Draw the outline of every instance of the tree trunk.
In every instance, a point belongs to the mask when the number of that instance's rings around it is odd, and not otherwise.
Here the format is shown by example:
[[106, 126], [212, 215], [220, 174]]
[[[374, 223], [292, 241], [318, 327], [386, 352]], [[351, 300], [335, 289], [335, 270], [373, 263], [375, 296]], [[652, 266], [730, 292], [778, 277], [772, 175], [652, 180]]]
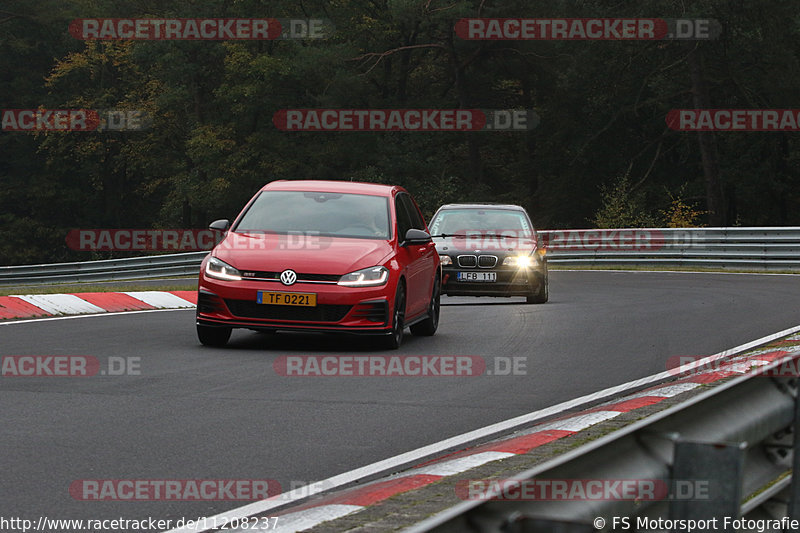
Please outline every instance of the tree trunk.
[[[471, 100], [469, 96], [464, 75], [466, 64], [462, 65], [460, 59], [456, 53], [454, 44], [450, 35], [448, 45], [453, 68], [454, 84], [459, 104], [459, 108], [468, 110], [471, 106]], [[478, 139], [479, 134], [472, 132], [465, 132], [468, 152], [469, 172], [469, 179], [475, 184], [481, 184], [484, 180], [484, 176], [481, 151]]]
[[[708, 213], [708, 222], [710, 226], [727, 226], [727, 213], [724, 204], [724, 199], [718, 160], [718, 154], [715, 133], [701, 131], [696, 133], [700, 149], [706, 188], [706, 206]], [[687, 57], [692, 87], [693, 102], [695, 109], [709, 109], [709, 98], [708, 89], [703, 74], [702, 58], [700, 57], [697, 44], [691, 43], [692, 48]]]
[[[528, 182], [528, 195], [532, 196], [537, 192], [539, 184], [538, 173], [535, 163], [536, 151], [536, 135], [531, 131], [524, 134], [526, 138], [525, 143], [526, 166], [529, 178]], [[525, 109], [534, 109], [533, 90], [527, 77], [522, 75], [521, 79], [523, 107]]]

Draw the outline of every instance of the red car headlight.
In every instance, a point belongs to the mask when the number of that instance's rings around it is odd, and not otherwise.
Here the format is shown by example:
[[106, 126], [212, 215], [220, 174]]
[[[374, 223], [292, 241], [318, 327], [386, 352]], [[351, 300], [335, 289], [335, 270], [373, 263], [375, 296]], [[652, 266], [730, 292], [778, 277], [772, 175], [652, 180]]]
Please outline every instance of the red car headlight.
[[216, 279], [228, 281], [238, 281], [242, 279], [241, 273], [237, 269], [218, 259], [213, 257], [211, 257], [207, 262], [205, 268], [205, 274], [209, 277]]
[[385, 285], [389, 277], [389, 272], [387, 268], [382, 266], [376, 266], [363, 269], [346, 274], [339, 278], [338, 285], [342, 286], [363, 287]]

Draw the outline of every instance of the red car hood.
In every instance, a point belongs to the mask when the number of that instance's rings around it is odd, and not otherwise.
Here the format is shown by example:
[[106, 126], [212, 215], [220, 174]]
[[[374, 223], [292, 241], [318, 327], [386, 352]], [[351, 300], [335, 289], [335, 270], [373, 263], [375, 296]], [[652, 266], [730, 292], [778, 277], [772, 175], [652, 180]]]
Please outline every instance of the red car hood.
[[238, 233], [229, 232], [213, 251], [214, 256], [240, 270], [281, 272], [286, 269], [292, 269], [300, 273], [331, 274], [341, 275], [360, 269], [382, 264], [393, 250], [388, 241], [382, 240], [351, 238], [335, 238], [315, 236]]

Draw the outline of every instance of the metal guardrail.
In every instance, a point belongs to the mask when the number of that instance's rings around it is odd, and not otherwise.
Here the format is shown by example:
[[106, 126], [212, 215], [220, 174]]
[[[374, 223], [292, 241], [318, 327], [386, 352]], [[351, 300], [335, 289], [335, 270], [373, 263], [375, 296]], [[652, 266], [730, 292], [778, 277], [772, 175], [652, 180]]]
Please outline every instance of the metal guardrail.
[[[671, 494], [663, 498], [646, 499], [580, 498], [573, 500], [514, 499], [502, 498], [509, 485], [486, 492], [479, 500], [464, 501], [406, 529], [406, 533], [449, 532], [515, 533], [520, 532], [586, 533], [596, 531], [690, 531], [684, 522], [682, 527], [669, 520], [718, 520], [715, 528], [701, 527], [694, 531], [735, 531], [731, 526], [724, 527], [724, 519], [800, 520], [800, 476], [792, 477], [790, 471], [800, 471], [800, 398], [796, 376], [766, 377], [766, 373], [790, 360], [797, 364], [800, 353], [795, 353], [760, 368], [759, 372], [735, 378], [683, 402], [516, 475], [510, 481], [521, 484], [561, 480], [661, 480], [673, 489], [679, 483], [705, 481], [708, 490], [704, 496], [695, 493], [687, 497]], [[621, 521], [627, 516], [628, 527]]]
[[[566, 265], [602, 267], [611, 265], [696, 267], [800, 271], [800, 227], [737, 227], [733, 228], [658, 228], [591, 230], [555, 230], [539, 232], [548, 249], [548, 261], [558, 265]], [[20, 285], [125, 280], [194, 275], [207, 252], [185, 253], [96, 261], [0, 267], [0, 285]]]
[[659, 228], [592, 230], [557, 230], [540, 232], [548, 247], [548, 261], [560, 265], [591, 266], [606, 266], [610, 265], [699, 267], [731, 269], [800, 271], [800, 227], [763, 228], [749, 227], [730, 228]]
[[64, 263], [0, 267], [0, 286], [88, 282], [159, 278], [179, 276], [197, 275], [200, 263], [208, 252], [191, 252], [186, 253], [106, 260]]

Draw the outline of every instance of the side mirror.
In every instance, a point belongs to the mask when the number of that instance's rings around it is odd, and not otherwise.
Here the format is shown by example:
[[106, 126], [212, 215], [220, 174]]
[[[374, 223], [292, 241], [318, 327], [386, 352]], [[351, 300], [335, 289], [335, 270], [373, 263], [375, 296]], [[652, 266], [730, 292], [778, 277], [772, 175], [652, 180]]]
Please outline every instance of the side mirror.
[[209, 224], [209, 229], [224, 232], [228, 230], [230, 226], [230, 223], [228, 219], [219, 219]]
[[405, 239], [401, 245], [403, 246], [408, 245], [416, 245], [425, 244], [431, 241], [431, 236], [427, 231], [412, 228], [407, 231], [405, 235]]

